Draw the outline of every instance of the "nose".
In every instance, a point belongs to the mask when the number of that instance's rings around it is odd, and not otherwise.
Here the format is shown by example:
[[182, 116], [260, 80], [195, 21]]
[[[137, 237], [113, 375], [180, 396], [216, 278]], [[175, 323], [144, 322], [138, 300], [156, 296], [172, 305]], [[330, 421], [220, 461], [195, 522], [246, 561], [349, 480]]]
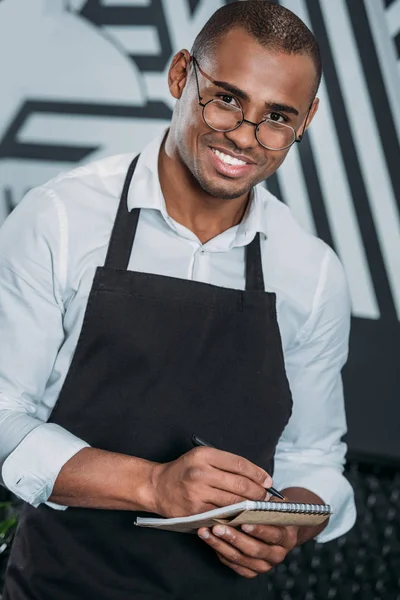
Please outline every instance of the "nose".
[[258, 142], [255, 135], [255, 129], [254, 125], [250, 124], [249, 122], [243, 121], [239, 127], [233, 131], [225, 132], [225, 136], [240, 150], [249, 149], [253, 149], [258, 146]]

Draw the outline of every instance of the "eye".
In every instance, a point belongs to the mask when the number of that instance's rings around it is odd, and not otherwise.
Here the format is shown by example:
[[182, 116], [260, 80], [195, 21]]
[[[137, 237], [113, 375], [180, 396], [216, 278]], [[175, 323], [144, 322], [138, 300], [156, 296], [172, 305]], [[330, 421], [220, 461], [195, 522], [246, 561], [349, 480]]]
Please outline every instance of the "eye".
[[288, 118], [284, 116], [279, 113], [275, 112], [272, 112], [267, 115], [267, 118], [275, 122], [278, 122], [283, 123], [288, 121]]
[[226, 104], [240, 108], [239, 104], [233, 96], [229, 94], [217, 94], [218, 99], [219, 99]]

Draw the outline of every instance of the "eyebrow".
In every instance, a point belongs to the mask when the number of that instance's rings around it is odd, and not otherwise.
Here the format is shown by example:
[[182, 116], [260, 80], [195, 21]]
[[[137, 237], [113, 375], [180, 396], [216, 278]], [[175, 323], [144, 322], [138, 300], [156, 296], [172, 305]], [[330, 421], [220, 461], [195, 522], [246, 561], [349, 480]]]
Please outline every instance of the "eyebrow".
[[250, 100], [249, 96], [242, 90], [231, 84], [227, 82], [215, 80], [212, 80], [212, 83], [218, 87], [220, 87], [230, 92], [245, 101], [249, 102]]
[[[247, 102], [251, 102], [248, 94], [239, 88], [227, 82], [216, 80], [212, 80], [213, 84], [233, 94], [239, 98]], [[298, 116], [300, 112], [295, 108], [289, 105], [279, 103], [271, 102], [265, 102], [265, 107], [273, 111], [283, 112], [292, 114]]]
[[289, 105], [281, 104], [279, 103], [267, 102], [266, 101], [265, 106], [273, 111], [284, 112], [296, 115], [297, 116], [299, 115], [299, 111], [295, 108]]

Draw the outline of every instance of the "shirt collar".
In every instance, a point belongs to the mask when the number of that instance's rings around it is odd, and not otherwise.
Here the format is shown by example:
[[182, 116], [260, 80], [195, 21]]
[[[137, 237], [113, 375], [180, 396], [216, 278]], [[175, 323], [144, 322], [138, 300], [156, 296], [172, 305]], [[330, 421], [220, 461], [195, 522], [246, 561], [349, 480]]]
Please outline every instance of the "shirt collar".
[[241, 245], [249, 243], [256, 233], [260, 232], [267, 238], [267, 223], [266, 212], [268, 201], [263, 184], [259, 184], [251, 190], [250, 200], [244, 216], [238, 227], [237, 236], [237, 241], [238, 245]]
[[143, 150], [140, 154], [139, 158], [129, 190], [127, 202], [128, 210], [136, 208], [155, 209], [160, 210], [165, 216], [167, 213], [165, 202], [161, 189], [158, 176], [158, 158], [161, 144], [167, 131], [165, 129], [161, 134], [151, 141]]
[[[128, 209], [139, 208], [160, 210], [164, 217], [168, 217], [165, 201], [161, 189], [158, 176], [158, 158], [161, 144], [168, 130], [164, 130], [161, 134], [147, 145], [141, 153], [135, 171], [128, 195]], [[253, 188], [246, 212], [241, 222], [237, 227], [236, 236], [236, 245], [246, 245], [253, 239], [255, 234], [260, 231], [267, 238], [267, 227], [266, 210], [268, 202], [268, 195], [263, 188], [263, 184], [259, 184]]]

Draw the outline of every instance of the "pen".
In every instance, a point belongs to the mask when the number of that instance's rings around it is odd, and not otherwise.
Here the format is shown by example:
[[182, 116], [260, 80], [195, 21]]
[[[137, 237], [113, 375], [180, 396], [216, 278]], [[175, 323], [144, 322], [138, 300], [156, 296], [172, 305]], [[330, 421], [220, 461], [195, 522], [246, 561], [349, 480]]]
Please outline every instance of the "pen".
[[[194, 446], [202, 446], [206, 447], [215, 448], [215, 446], [214, 446], [200, 438], [195, 434], [192, 434], [192, 442]], [[267, 487], [267, 491], [274, 496], [279, 498], [283, 500], [285, 499], [284, 497], [279, 491], [272, 487], [268, 488]]]

